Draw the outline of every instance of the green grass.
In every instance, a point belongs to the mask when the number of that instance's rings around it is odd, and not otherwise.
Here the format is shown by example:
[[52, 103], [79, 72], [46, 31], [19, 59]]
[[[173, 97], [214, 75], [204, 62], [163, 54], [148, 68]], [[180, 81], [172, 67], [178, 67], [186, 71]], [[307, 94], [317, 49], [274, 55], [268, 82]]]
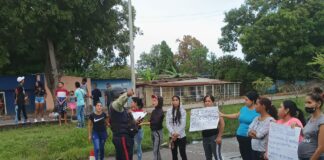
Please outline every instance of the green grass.
[[[92, 147], [93, 146], [87, 142], [87, 129], [79, 129], [75, 128], [75, 124], [70, 124], [66, 126], [59, 127], [61, 126], [50, 124], [52, 125], [42, 125], [35, 127], [27, 127], [15, 129], [11, 129], [0, 131], [0, 159], [7, 159], [18, 160], [23, 159], [27, 160], [62, 159], [66, 160], [87, 159], [89, 152]], [[226, 123], [224, 134], [226, 136], [234, 136], [238, 125], [238, 121], [225, 119], [225, 125]], [[188, 142], [201, 139], [201, 132], [189, 132], [190, 110], [187, 113], [187, 118], [186, 133]], [[144, 130], [144, 138], [142, 144], [143, 150], [150, 150], [152, 146], [151, 139], [151, 133], [149, 127], [145, 125]], [[239, 111], [243, 104], [239, 104], [235, 105], [228, 105], [220, 107], [220, 110], [225, 113], [234, 113]], [[113, 155], [115, 152], [111, 139], [112, 139], [112, 135], [109, 129], [109, 136], [105, 148], [106, 155]], [[304, 98], [294, 99], [300, 108], [304, 106], [303, 102]], [[168, 132], [165, 126], [163, 131], [164, 135], [164, 142], [168, 142]], [[278, 107], [282, 100], [274, 101], [274, 105]]]

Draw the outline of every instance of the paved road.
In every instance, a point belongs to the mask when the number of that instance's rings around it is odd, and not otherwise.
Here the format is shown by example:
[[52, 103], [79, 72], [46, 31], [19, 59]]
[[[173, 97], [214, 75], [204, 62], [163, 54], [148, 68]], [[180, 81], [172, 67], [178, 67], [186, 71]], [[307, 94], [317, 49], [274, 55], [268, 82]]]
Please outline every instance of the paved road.
[[[224, 160], [241, 160], [240, 154], [239, 153], [238, 144], [236, 140], [236, 138], [224, 138], [223, 141], [222, 151], [222, 155]], [[187, 153], [188, 160], [205, 160], [204, 154], [203, 147], [201, 142], [198, 142], [194, 144], [187, 145], [187, 149], [186, 153]], [[161, 148], [162, 160], [172, 160], [171, 151], [167, 148], [163, 148], [162, 150]], [[143, 153], [143, 160], [152, 160], [152, 151], [148, 151]], [[114, 157], [110, 157], [105, 160], [115, 160]], [[134, 156], [133, 160], [137, 160], [136, 156]], [[181, 159], [180, 156], [181, 155], [178, 155], [179, 159]]]

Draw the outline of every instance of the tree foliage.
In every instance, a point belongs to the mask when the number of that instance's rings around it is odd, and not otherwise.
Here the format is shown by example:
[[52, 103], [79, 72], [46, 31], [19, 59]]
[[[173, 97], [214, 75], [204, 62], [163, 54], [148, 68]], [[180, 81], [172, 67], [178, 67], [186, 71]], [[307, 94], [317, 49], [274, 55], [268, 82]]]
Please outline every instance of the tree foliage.
[[265, 94], [268, 89], [273, 85], [273, 80], [269, 77], [265, 77], [264, 79], [260, 78], [255, 81], [252, 82], [252, 84], [255, 90], [257, 90], [259, 93], [264, 94]]
[[252, 87], [251, 83], [257, 79], [259, 77], [263, 75], [253, 71], [249, 66], [247, 62], [239, 58], [235, 57], [231, 55], [226, 55], [218, 58], [214, 55], [212, 54], [210, 59], [209, 62], [209, 72], [212, 78], [214, 78], [224, 80], [237, 82], [241, 82], [241, 85], [242, 93], [252, 89]]
[[252, 0], [247, 0], [241, 7], [231, 10], [225, 14], [225, 22], [228, 24], [222, 28], [222, 37], [218, 42], [223, 51], [229, 52], [237, 50], [237, 42], [242, 45], [242, 50], [245, 55], [246, 61], [257, 71], [275, 79], [284, 79], [288, 80], [303, 79], [311, 78], [311, 67], [306, 64], [311, 60], [315, 53], [323, 53], [324, 43], [324, 31], [321, 26], [324, 26], [324, 1], [320, 0], [298, 1], [274, 1]]
[[315, 68], [319, 68], [319, 71], [315, 70], [317, 71], [314, 71], [314, 75], [318, 78], [322, 80], [324, 80], [324, 54], [317, 54], [316, 57], [314, 57], [312, 62], [309, 63], [309, 65], [311, 65], [315, 67]]
[[128, 12], [127, 1], [119, 0], [100, 0], [96, 1], [88, 0], [51, 1], [35, 0], [4, 0], [0, 2], [0, 56], [0, 70], [2, 74], [22, 74], [40, 72], [44, 72], [47, 68], [47, 73], [51, 73], [52, 68], [50, 66], [48, 52], [47, 40], [51, 40], [54, 46], [55, 56], [57, 60], [57, 65], [60, 72], [69, 71], [83, 72], [87, 70], [95, 58], [106, 58], [108, 64], [116, 63], [119, 64], [126, 64], [126, 58], [129, 54], [128, 48], [128, 29], [127, 24], [128, 18]]
[[208, 64], [207, 59], [208, 49], [198, 40], [196, 38], [189, 35], [185, 35], [181, 40], [179, 38], [177, 41], [179, 44], [178, 49], [178, 53], [175, 57], [176, 62], [177, 66], [182, 73], [189, 73], [195, 75], [200, 75], [207, 74], [207, 66]]
[[138, 71], [142, 71], [147, 69], [150, 68], [152, 72], [153, 72], [156, 74], [160, 74], [164, 72], [166, 70], [171, 70], [173, 66], [174, 68], [175, 66], [173, 57], [173, 53], [170, 48], [165, 41], [163, 41], [159, 44], [153, 45], [150, 51], [150, 53], [145, 53], [145, 52], [140, 55], [140, 60], [137, 61], [137, 69]]

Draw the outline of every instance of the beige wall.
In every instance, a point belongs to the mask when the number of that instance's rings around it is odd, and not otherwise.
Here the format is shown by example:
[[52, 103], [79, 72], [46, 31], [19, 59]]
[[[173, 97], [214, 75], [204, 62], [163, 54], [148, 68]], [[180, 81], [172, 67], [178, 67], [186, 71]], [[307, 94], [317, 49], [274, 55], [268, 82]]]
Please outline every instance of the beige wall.
[[[73, 90], [74, 92], [75, 88], [75, 82], [78, 81], [81, 83], [83, 77], [64, 76], [63, 76], [62, 75], [61, 80], [64, 84], [64, 88], [65, 88], [69, 91]], [[54, 109], [54, 105], [53, 100], [55, 97], [49, 92], [49, 88], [48, 87], [47, 82], [45, 82], [45, 88], [47, 91], [47, 95], [46, 102], [47, 108], [46, 106], [47, 111], [52, 111]], [[91, 95], [91, 80], [89, 77], [87, 80], [87, 85], [89, 93], [87, 94]], [[89, 97], [88, 101], [91, 102], [91, 100]]]

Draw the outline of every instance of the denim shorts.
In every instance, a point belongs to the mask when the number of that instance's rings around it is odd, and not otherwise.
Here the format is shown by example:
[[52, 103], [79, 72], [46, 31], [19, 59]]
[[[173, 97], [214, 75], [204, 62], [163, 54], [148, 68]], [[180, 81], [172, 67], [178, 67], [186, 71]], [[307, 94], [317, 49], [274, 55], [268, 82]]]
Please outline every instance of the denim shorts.
[[44, 97], [35, 97], [35, 103], [44, 103], [45, 101]]

